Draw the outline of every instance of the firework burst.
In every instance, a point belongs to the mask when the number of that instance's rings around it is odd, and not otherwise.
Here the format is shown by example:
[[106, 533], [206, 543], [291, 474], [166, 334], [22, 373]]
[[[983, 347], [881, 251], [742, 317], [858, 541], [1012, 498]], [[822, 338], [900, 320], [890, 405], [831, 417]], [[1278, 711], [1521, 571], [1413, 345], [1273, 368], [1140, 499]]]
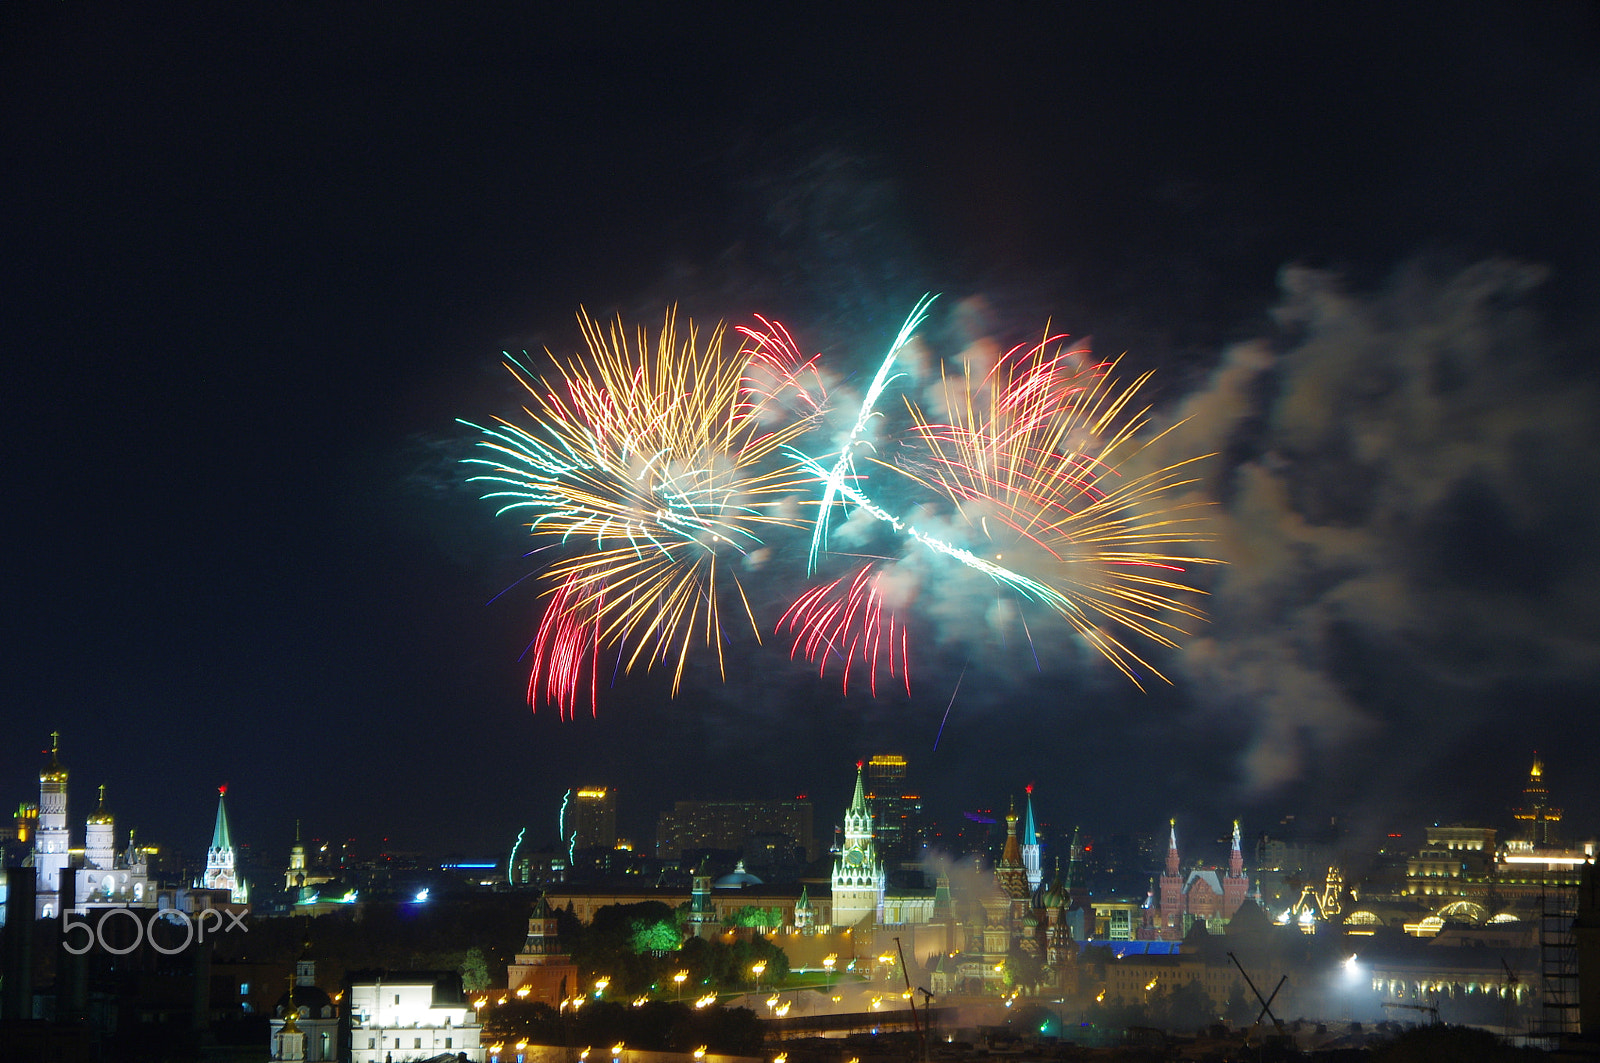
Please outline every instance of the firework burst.
[[822, 410], [823, 398], [813, 364], [802, 359], [782, 328], [766, 321], [732, 357], [724, 353], [725, 332], [719, 325], [703, 344], [691, 323], [681, 339], [670, 311], [653, 345], [643, 328], [631, 337], [619, 320], [606, 329], [580, 312], [588, 358], [556, 359], [553, 382], [508, 359], [507, 367], [532, 398], [526, 427], [501, 418], [480, 430], [488, 456], [466, 459], [487, 469], [470, 481], [495, 486], [482, 497], [502, 502], [499, 513], [521, 513], [535, 539], [574, 548], [544, 570], [546, 613], [531, 643], [530, 703], [543, 697], [569, 714], [586, 684], [593, 709], [599, 660], [615, 651], [620, 668], [669, 664], [677, 691], [690, 651], [699, 641], [715, 647], [720, 667], [726, 597], [759, 636], [759, 630], [733, 563], [758, 552], [773, 529], [802, 526], [792, 497], [815, 486], [803, 462], [786, 455]]
[[1162, 436], [1140, 437], [1149, 424], [1149, 409], [1132, 406], [1149, 372], [1124, 387], [1114, 376], [1115, 367], [1091, 363], [1085, 351], [1069, 351], [1048, 335], [1043, 343], [1011, 350], [981, 377], [942, 378], [943, 420], [931, 421], [915, 403], [908, 403], [922, 458], [901, 461], [897, 469], [941, 495], [953, 510], [952, 529], [934, 548], [1063, 619], [1112, 664], [1140, 686], [1139, 670], [1166, 678], [1127, 643], [1127, 633], [1169, 647], [1203, 614], [1184, 600], [1194, 590], [1179, 580], [1192, 566], [1214, 563], [1175, 549], [1211, 539], [1196, 505], [1173, 500], [1194, 481], [1194, 459], [1152, 469], [1144, 454]]

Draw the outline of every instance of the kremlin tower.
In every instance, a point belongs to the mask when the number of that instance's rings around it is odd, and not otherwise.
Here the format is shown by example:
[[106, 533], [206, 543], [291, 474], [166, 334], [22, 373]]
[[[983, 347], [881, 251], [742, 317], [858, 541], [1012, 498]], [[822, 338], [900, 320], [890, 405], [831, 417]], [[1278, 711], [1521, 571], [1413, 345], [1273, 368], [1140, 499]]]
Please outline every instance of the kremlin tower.
[[879, 917], [887, 882], [882, 860], [877, 852], [873, 836], [873, 817], [865, 797], [862, 771], [864, 763], [858, 761], [856, 782], [852, 802], [844, 816], [844, 847], [835, 860], [832, 875], [832, 925], [839, 927], [852, 927], [868, 916]]
[[205, 889], [229, 890], [234, 903], [248, 903], [248, 887], [238, 875], [236, 867], [236, 855], [232, 843], [225, 805], [226, 785], [219, 787], [219, 798], [213, 838], [207, 854], [207, 867], [200, 884]]

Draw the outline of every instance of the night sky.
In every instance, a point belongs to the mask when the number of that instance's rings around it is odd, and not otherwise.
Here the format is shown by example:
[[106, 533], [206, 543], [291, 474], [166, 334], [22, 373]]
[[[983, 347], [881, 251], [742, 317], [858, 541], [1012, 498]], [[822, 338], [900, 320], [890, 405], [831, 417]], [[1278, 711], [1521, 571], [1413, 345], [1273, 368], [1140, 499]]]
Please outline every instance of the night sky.
[[[1600, 459], [1594, 420], [1600, 255], [1600, 18], [1593, 4], [1083, 5], [1046, 17], [1030, 6], [870, 15], [824, 7], [666, 17], [614, 3], [554, 17], [387, 4], [310, 12], [8, 4], [0, 70], [4, 271], [6, 608], [0, 798], [31, 801], [49, 732], [61, 731], [76, 835], [102, 781], [121, 834], [201, 851], [224, 782], [238, 839], [285, 857], [297, 817], [308, 835], [435, 852], [502, 852], [521, 828], [549, 843], [567, 786], [618, 786], [623, 829], [648, 845], [657, 811], [677, 798], [812, 796], [823, 836], [846, 802], [857, 757], [898, 750], [936, 814], [997, 808], [1033, 781], [1040, 817], [1064, 829], [1159, 831], [1171, 815], [1196, 839], [1337, 815], [1364, 831], [1504, 815], [1538, 750], [1577, 833], [1600, 832], [1595, 705], [1600, 689]], [[849, 695], [788, 661], [786, 642], [732, 646], [729, 682], [696, 660], [676, 701], [661, 673], [628, 676], [573, 722], [527, 707], [521, 654], [538, 617], [525, 534], [463, 483], [477, 422], [520, 406], [501, 351], [578, 350], [577, 308], [654, 327], [670, 304], [701, 322], [776, 317], [847, 381], [870, 370], [922, 293], [943, 293], [925, 335], [936, 354], [953, 356], [975, 321], [1006, 347], [1052, 326], [1156, 375], [1148, 394], [1162, 423], [1190, 418], [1173, 446], [1201, 454], [1224, 567], [1202, 576], [1211, 622], [1156, 662], [1174, 682], [1142, 694], [1058, 629], [1036, 633], [1039, 667], [942, 633], [918, 651], [912, 697]]]

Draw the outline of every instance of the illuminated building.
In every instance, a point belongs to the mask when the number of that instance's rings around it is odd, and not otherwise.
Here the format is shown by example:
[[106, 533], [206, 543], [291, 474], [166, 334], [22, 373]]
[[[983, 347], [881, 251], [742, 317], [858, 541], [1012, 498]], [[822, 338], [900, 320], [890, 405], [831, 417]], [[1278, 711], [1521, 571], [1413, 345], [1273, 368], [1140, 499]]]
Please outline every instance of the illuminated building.
[[887, 880], [882, 860], [877, 851], [873, 831], [873, 817], [865, 796], [862, 762], [858, 762], [857, 778], [852, 801], [844, 816], [843, 847], [835, 858], [832, 874], [832, 918], [835, 926], [852, 927], [869, 916], [880, 917]]
[[481, 1044], [481, 1030], [474, 1009], [466, 1001], [459, 974], [452, 972], [382, 972], [368, 971], [349, 974], [347, 997], [350, 1019], [349, 1060], [353, 1063], [397, 1063], [402, 1060], [449, 1056], [475, 1063], [485, 1063], [485, 1051]]
[[615, 790], [607, 787], [586, 787], [573, 791], [574, 803], [572, 810], [572, 841], [574, 850], [597, 849], [613, 850], [617, 843]]
[[570, 954], [564, 951], [559, 940], [558, 922], [546, 896], [542, 895], [535, 903], [528, 921], [528, 932], [522, 949], [508, 968], [508, 990], [519, 998], [557, 1008], [577, 990], [578, 972]]
[[20, 843], [27, 843], [31, 841], [36, 833], [39, 813], [39, 806], [33, 802], [22, 802], [18, 807], [14, 822], [14, 839]]
[[[332, 880], [332, 875], [324, 871], [318, 871], [308, 868], [305, 847], [302, 841], [300, 822], [297, 818], [295, 840], [291, 849], [289, 861], [285, 874], [285, 891], [293, 895], [310, 887], [320, 885]], [[290, 897], [295, 901], [304, 900], [304, 895]]]
[[1249, 895], [1250, 880], [1243, 867], [1240, 824], [1234, 821], [1228, 868], [1224, 871], [1214, 868], [1194, 868], [1185, 877], [1180, 871], [1180, 857], [1174, 820], [1170, 822], [1169, 846], [1165, 867], [1159, 879], [1159, 907], [1150, 911], [1150, 921], [1136, 935], [1141, 940], [1182, 940], [1194, 922], [1202, 922], [1212, 933], [1220, 933]]
[[1033, 785], [1029, 784], [1026, 788], [1025, 814], [1020, 849], [1021, 859], [1026, 870], [1029, 890], [1039, 890], [1042, 880], [1041, 855], [1031, 800]]
[[1547, 895], [1575, 889], [1585, 867], [1596, 859], [1596, 843], [1592, 840], [1577, 848], [1558, 846], [1554, 824], [1561, 822], [1561, 810], [1550, 806], [1543, 764], [1536, 755], [1521, 805], [1511, 813], [1521, 828], [1511, 839], [1498, 839], [1495, 828], [1457, 824], [1428, 827], [1425, 846], [1407, 861], [1405, 895], [1428, 907], [1433, 914], [1406, 926], [1409, 933], [1432, 935], [1449, 922], [1481, 925], [1492, 919], [1531, 919], [1546, 903]]
[[59, 732], [52, 732], [51, 761], [40, 774], [40, 795], [37, 828], [34, 838], [34, 860], [37, 876], [36, 913], [39, 918], [50, 918], [59, 913], [62, 882], [69, 863], [70, 838], [67, 816], [67, 795], [68, 773], [59, 760]]
[[219, 798], [212, 842], [208, 850], [206, 871], [196, 886], [209, 890], [225, 890], [229, 892], [232, 902], [238, 904], [248, 903], [248, 884], [239, 876], [236, 866], [236, 856], [227, 817], [225, 803], [226, 785], [219, 787]]
[[144, 853], [130, 835], [128, 848], [120, 854], [115, 851], [113, 818], [105, 804], [105, 785], [99, 787], [99, 807], [87, 820], [83, 866], [74, 870], [76, 909], [81, 912], [85, 907], [142, 906], [153, 903], [148, 866]]
[[866, 797], [873, 814], [874, 832], [878, 850], [887, 864], [905, 863], [918, 864], [922, 857], [922, 805], [920, 796], [911, 791], [908, 781], [908, 761], [901, 754], [876, 754], [868, 760], [865, 767]]
[[297, 962], [290, 990], [280, 997], [268, 1022], [272, 1061], [303, 1061], [307, 1063], [321, 1063], [338, 1059], [339, 1027], [338, 1003], [325, 991], [316, 986], [315, 963], [308, 954], [303, 954]]
[[[709, 850], [744, 851], [752, 844], [767, 854], [776, 849], [780, 839], [787, 838], [791, 847], [804, 849], [807, 862], [816, 858], [816, 845], [813, 835], [813, 811], [810, 801], [798, 800], [772, 801], [677, 801], [672, 810], [662, 812], [658, 820], [656, 854], [660, 859], [679, 859], [685, 854]], [[746, 852], [747, 859], [758, 865], [766, 865], [760, 853]]]
[[1487, 892], [1496, 850], [1496, 830], [1491, 828], [1455, 824], [1444, 826], [1435, 825], [1426, 828], [1426, 845], [1407, 861], [1406, 891], [1411, 897], [1424, 898], [1436, 907], [1457, 899], [1481, 898]]
[[689, 936], [707, 939], [713, 938], [721, 928], [723, 920], [714, 902], [712, 878], [706, 860], [702, 860], [691, 879], [691, 893], [686, 920]]
[[1528, 781], [1524, 789], [1523, 805], [1513, 811], [1513, 818], [1524, 827], [1518, 840], [1525, 841], [1532, 848], [1546, 849], [1555, 848], [1558, 844], [1558, 831], [1555, 826], [1561, 819], [1563, 810], [1550, 806], [1548, 793], [1543, 779], [1544, 767], [1536, 750]]

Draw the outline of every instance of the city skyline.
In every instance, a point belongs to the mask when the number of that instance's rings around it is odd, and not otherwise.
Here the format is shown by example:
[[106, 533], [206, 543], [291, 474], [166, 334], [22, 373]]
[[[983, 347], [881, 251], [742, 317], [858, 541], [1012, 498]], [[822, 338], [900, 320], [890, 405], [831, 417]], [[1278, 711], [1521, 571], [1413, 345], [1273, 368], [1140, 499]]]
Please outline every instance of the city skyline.
[[[1600, 445], [1594, 424], [1600, 215], [1590, 176], [1600, 165], [1600, 27], [1589, 4], [1248, 5], [1233, 19], [1165, 0], [1136, 11], [1004, 7], [952, 24], [880, 15], [641, 13], [609, 23], [410, 6], [312, 21], [291, 13], [86, 11], [43, 4], [18, 15], [4, 70], [7, 228], [5, 336], [16, 354], [3, 396], [14, 545], [0, 786], [28, 801], [50, 731], [60, 731], [79, 813], [102, 782], [119, 826], [203, 849], [215, 786], [228, 784], [239, 840], [285, 852], [297, 819], [313, 834], [392, 839], [395, 848], [504, 852], [524, 826], [552, 833], [568, 786], [617, 785], [619, 820], [643, 845], [650, 820], [634, 800], [808, 794], [825, 816], [861, 757], [903, 752], [937, 815], [997, 806], [1031, 782], [1049, 820], [1157, 832], [1174, 812], [1206, 825], [1331, 817], [1374, 833], [1430, 801], [1443, 822], [1496, 816], [1538, 750], [1573, 824], [1600, 823], [1594, 720], [1600, 685]], [[909, 547], [835, 518], [833, 549], [891, 563], [916, 601], [910, 690], [844, 691], [777, 631], [807, 549], [784, 541], [739, 569], [755, 626], [688, 658], [676, 698], [670, 672], [620, 671], [574, 719], [525, 703], [545, 552], [466, 480], [477, 434], [456, 421], [522, 416], [502, 355], [580, 352], [579, 311], [655, 330], [669, 307], [705, 328], [778, 320], [827, 371], [841, 406], [858, 395], [923, 293], [939, 293], [917, 342], [928, 376], [1058, 331], [1136, 377], [1175, 457], [1208, 454], [1195, 490], [1215, 534], [1193, 604], [1209, 617], [1170, 648], [1139, 642], [1158, 673], [1140, 692], [1066, 624], [1001, 594], [972, 600]], [[878, 406], [902, 425], [931, 389], [902, 379]]]
[[[563, 852], [577, 839], [561, 839], [560, 830], [592, 836], [598, 823], [615, 823], [620, 789], [591, 780], [587, 787], [569, 787], [555, 804], [547, 838], [541, 838], [534, 821], [506, 828], [509, 841], [499, 846], [446, 840], [408, 844], [394, 834], [359, 836], [335, 830], [326, 834], [296, 817], [281, 845], [282, 824], [270, 823], [247, 805], [241, 818], [237, 794], [228, 817], [244, 866], [275, 869], [288, 862], [291, 845], [304, 840], [337, 855], [309, 852], [310, 867], [338, 867], [341, 857], [364, 862], [398, 855], [424, 869], [455, 858], [503, 857], [514, 846], [524, 853]], [[1479, 815], [1460, 817], [1430, 815], [1426, 804], [1394, 818], [1382, 832], [1366, 832], [1337, 816], [1305, 818], [1289, 812], [1245, 822], [1245, 837], [1312, 842], [1369, 858], [1379, 849], [1414, 848], [1427, 828], [1450, 824], [1495, 830], [1503, 840], [1526, 835], [1570, 847], [1600, 838], [1600, 829], [1555, 805], [1567, 790], [1558, 775], [1550, 791], [1550, 768], [1535, 750], [1515, 786], [1500, 793], [1483, 793]], [[1037, 821], [1046, 862], [1067, 855], [1072, 838], [1079, 832], [1095, 843], [1148, 841], [1154, 854], [1170, 828], [1184, 838], [1186, 852], [1210, 854], [1212, 867], [1226, 859], [1230, 827], [1240, 824], [1239, 816], [1215, 820], [1191, 809], [1175, 808], [1160, 823], [1103, 823], [1056, 811], [1047, 789], [1030, 784], [996, 792], [1004, 799], [970, 807], [938, 806], [938, 794], [923, 794], [924, 810], [919, 819], [927, 854], [936, 860], [997, 847], [1003, 839], [1006, 813], [1029, 807]], [[628, 822], [641, 829], [630, 835], [615, 827], [617, 838], [642, 855], [655, 855], [657, 830], [684, 813], [684, 806], [808, 806], [813, 844], [821, 855], [833, 851], [845, 821], [846, 797], [804, 791], [787, 798], [726, 796], [708, 800], [665, 794], [638, 805]], [[175, 852], [190, 866], [200, 867], [207, 845], [201, 840], [165, 837], [160, 825], [129, 823], [106, 798], [107, 783], [92, 785], [89, 808], [73, 801], [72, 767], [53, 752], [39, 769], [65, 788], [68, 842], [75, 854], [84, 852], [86, 823], [109, 819], [116, 825], [112, 843], [118, 851], [130, 843], [130, 827], [142, 847], [155, 847], [163, 867], [171, 867]], [[576, 803], [579, 793], [605, 801], [603, 813], [582, 813]], [[217, 798], [226, 785], [207, 790], [208, 816], [218, 818]], [[16, 806], [39, 808], [38, 789]], [[982, 842], [966, 838], [976, 823]], [[908, 759], [896, 754], [904, 772]], [[930, 797], [938, 812], [927, 812]], [[860, 768], [866, 759], [844, 766]]]

